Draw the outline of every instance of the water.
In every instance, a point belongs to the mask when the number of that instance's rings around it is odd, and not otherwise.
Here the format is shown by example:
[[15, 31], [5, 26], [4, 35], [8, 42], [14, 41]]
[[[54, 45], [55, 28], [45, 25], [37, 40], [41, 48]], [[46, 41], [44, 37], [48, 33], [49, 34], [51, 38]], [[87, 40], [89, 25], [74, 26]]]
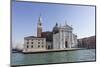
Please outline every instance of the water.
[[96, 60], [95, 57], [95, 49], [90, 49], [86, 50], [82, 50], [72, 51], [58, 52], [45, 53], [31, 54], [26, 54], [16, 53], [12, 53], [11, 64], [12, 65], [26, 65], [29, 64], [27, 65], [32, 64], [41, 64], [54, 63], [67, 62], [65, 63], [69, 62], [73, 62], [86, 61], [95, 61]]

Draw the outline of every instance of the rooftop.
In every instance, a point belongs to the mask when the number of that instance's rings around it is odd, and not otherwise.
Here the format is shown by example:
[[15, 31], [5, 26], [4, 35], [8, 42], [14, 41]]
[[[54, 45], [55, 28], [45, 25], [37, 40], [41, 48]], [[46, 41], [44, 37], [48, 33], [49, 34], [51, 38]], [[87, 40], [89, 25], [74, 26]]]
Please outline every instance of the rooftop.
[[24, 39], [28, 39], [35, 38], [44, 38], [42, 37], [31, 36], [26, 36], [28, 37], [24, 37]]

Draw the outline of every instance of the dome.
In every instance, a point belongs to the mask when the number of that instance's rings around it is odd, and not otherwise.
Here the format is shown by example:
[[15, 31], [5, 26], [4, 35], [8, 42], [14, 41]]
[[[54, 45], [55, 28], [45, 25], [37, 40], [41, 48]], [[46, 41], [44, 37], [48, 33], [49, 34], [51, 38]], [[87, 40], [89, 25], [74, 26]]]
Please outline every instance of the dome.
[[55, 34], [59, 32], [58, 24], [56, 22], [56, 24], [53, 29], [53, 33]]

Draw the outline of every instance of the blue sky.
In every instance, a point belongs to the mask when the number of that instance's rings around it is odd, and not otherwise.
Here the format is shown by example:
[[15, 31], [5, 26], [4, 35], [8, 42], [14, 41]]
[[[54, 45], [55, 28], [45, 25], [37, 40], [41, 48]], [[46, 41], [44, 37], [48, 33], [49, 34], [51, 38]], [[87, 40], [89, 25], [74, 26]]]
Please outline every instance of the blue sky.
[[74, 27], [73, 33], [77, 34], [78, 38], [88, 37], [91, 36], [95, 35], [95, 7], [91, 6], [92, 7], [88, 6], [84, 6], [74, 5], [70, 5], [54, 4], [39, 3], [27, 2], [17, 2], [13, 1], [12, 4], [12, 36], [13, 42], [19, 42], [24, 40], [22, 39], [26, 36], [36, 35], [37, 31], [37, 24], [39, 15], [41, 14], [43, 26], [43, 31], [52, 31], [52, 29], [56, 23], [64, 25], [66, 20], [67, 22], [68, 25], [72, 25], [73, 29]]

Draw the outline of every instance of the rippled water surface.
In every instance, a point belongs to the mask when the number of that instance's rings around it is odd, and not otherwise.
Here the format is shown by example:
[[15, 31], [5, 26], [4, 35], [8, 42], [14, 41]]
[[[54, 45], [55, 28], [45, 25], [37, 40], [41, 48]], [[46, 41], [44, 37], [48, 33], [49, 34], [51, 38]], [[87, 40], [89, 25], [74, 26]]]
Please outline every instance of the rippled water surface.
[[35, 64], [41, 64], [54, 63], [67, 62], [65, 63], [69, 62], [73, 62], [84, 61], [95, 61], [96, 60], [95, 57], [95, 49], [89, 49], [87, 50], [80, 50], [72, 51], [58, 52], [45, 53], [31, 54], [26, 54], [16, 53], [12, 53], [11, 57], [12, 55], [11, 60], [11, 65], [20, 65]]

